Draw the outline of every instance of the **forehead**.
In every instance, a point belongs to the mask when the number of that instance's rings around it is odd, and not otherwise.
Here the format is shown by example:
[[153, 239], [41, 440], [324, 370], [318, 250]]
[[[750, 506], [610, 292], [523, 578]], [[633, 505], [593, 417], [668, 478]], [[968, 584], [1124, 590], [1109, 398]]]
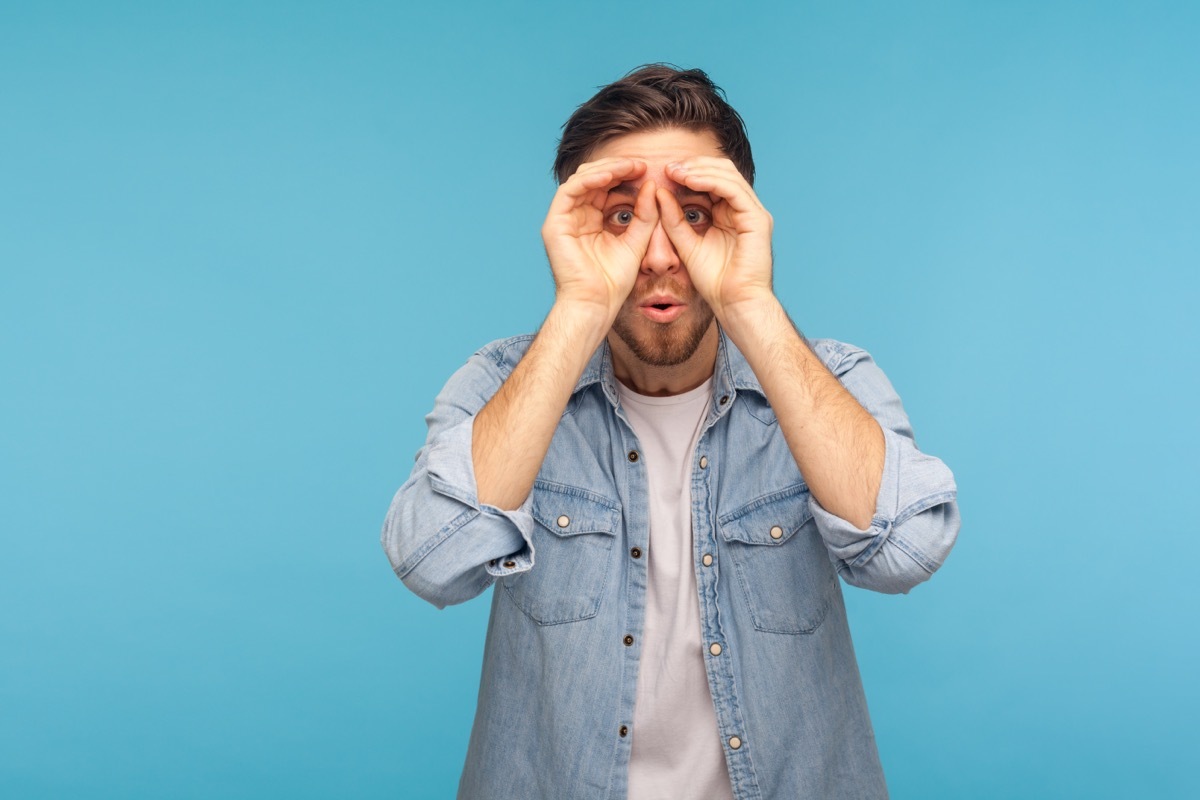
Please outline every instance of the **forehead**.
[[667, 164], [694, 156], [723, 156], [716, 138], [709, 130], [695, 131], [677, 128], [622, 134], [603, 143], [588, 157], [590, 161], [611, 157], [635, 158], [647, 161], [650, 166], [663, 167]]

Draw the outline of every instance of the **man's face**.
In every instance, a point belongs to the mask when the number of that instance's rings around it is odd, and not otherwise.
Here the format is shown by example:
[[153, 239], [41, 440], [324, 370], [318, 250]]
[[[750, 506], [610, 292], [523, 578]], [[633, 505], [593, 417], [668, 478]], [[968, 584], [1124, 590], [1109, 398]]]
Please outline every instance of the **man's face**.
[[[638, 360], [648, 365], [662, 367], [682, 364], [693, 356], [714, 320], [713, 310], [695, 290], [681, 259], [660, 223], [652, 235], [634, 287], [614, 321], [612, 329]], [[605, 143], [589, 156], [589, 161], [610, 157], [636, 158], [647, 163], [645, 174], [610, 191], [604, 211], [606, 219], [631, 209], [638, 189], [647, 179], [674, 193], [692, 226], [701, 233], [711, 225], [712, 200], [707, 194], [694, 192], [669, 179], [664, 172], [667, 165], [694, 156], [723, 157], [714, 134], [707, 131], [699, 132], [672, 128], [624, 135]]]

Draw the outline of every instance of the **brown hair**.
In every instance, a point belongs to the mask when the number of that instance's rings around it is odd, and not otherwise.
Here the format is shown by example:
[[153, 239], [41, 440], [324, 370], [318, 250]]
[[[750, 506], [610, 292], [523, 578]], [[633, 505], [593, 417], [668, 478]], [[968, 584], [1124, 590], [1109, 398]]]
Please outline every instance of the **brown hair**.
[[753, 185], [755, 170], [743, 119], [726, 101], [723, 90], [716, 86], [701, 69], [682, 70], [667, 64], [650, 64], [635, 69], [619, 80], [604, 87], [576, 110], [564, 125], [554, 165], [554, 173], [559, 184], [567, 180], [602, 143], [624, 134], [676, 127], [695, 131], [708, 130], [714, 134], [724, 155], [729, 158], [747, 181]]

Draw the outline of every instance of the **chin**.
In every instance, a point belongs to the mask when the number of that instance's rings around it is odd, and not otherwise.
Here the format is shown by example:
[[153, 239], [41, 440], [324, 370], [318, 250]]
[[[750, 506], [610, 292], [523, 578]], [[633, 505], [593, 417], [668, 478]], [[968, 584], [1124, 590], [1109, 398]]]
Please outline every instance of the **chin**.
[[711, 311], [692, 320], [679, 319], [667, 324], [656, 324], [640, 320], [632, 321], [624, 314], [614, 322], [613, 330], [640, 362], [654, 367], [670, 367], [685, 363], [696, 353], [711, 325], [713, 317]]

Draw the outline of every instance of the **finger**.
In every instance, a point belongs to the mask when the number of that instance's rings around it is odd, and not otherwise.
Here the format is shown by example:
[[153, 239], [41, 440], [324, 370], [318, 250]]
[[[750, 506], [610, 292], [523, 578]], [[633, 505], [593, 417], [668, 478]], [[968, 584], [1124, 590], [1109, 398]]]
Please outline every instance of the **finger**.
[[[745, 182], [745, 177], [737, 167], [730, 159], [724, 157], [692, 156], [678, 162], [683, 168], [696, 172], [722, 172]], [[747, 187], [753, 192], [747, 180]]]
[[765, 212], [765, 209], [745, 179], [735, 170], [728, 170], [710, 167], [690, 167], [685, 164], [673, 164], [668, 166], [667, 173], [673, 180], [696, 191], [709, 193], [729, 203], [733, 210], [739, 212]]
[[622, 181], [634, 179], [641, 176], [647, 168], [646, 162], [635, 159], [613, 157], [584, 164], [569, 178], [562, 185], [559, 189], [570, 189], [574, 182], [585, 179], [594, 174], [601, 173], [610, 173], [613, 177], [614, 185]]
[[702, 238], [686, 220], [683, 210], [673, 193], [664, 188], [657, 190], [656, 197], [659, 214], [664, 230], [667, 234], [686, 267], [694, 250], [698, 247]]
[[610, 189], [627, 180], [635, 179], [645, 172], [647, 166], [644, 161], [633, 159], [611, 158], [585, 165], [560, 186], [551, 204], [550, 210], [551, 214], [564, 214], [569, 212], [585, 198], [597, 191]]
[[660, 217], [658, 205], [656, 201], [656, 183], [652, 180], [647, 180], [642, 184], [635, 199], [634, 212], [634, 221], [628, 225], [621, 236], [621, 240], [627, 243], [633, 253], [638, 256], [639, 262], [644, 255], [651, 237]]
[[614, 169], [618, 170], [625, 169], [628, 165], [632, 165], [639, 170], [638, 174], [646, 168], [646, 162], [639, 159], [624, 157], [608, 157], [594, 161], [581, 164], [574, 174], [583, 174], [600, 169], [610, 170]]

